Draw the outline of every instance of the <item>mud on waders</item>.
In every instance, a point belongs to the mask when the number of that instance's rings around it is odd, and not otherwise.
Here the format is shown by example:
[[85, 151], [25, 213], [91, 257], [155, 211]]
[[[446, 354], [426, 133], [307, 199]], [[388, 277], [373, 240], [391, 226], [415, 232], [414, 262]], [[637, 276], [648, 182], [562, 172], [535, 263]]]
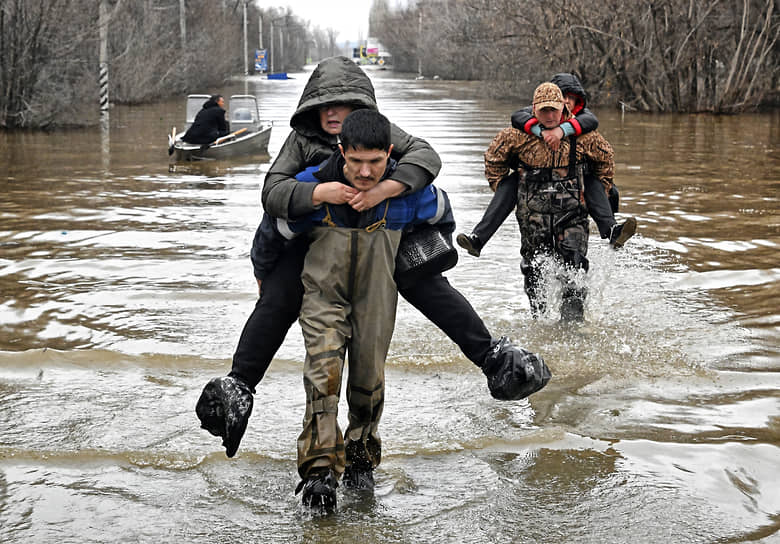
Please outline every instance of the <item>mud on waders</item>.
[[[378, 426], [384, 403], [384, 364], [392, 335], [392, 326], [397, 300], [397, 290], [392, 276], [396, 250], [401, 236], [400, 230], [386, 229], [390, 203], [388, 199], [380, 217], [370, 225], [361, 228], [341, 227], [332, 207], [325, 203], [321, 227], [315, 229], [302, 279], [307, 293], [301, 311], [301, 323], [306, 341], [307, 357], [304, 366], [304, 383], [307, 393], [307, 405], [303, 430], [298, 439], [298, 472], [302, 479], [295, 492], [302, 492], [303, 504], [314, 501], [316, 496], [335, 506], [335, 487], [340, 476], [354, 467], [371, 477], [371, 472], [382, 460]], [[343, 435], [337, 421], [338, 401], [341, 392], [341, 380], [347, 351], [350, 355], [347, 397], [349, 408], [349, 424]], [[332, 250], [349, 246], [349, 257], [336, 269], [330, 265]]]

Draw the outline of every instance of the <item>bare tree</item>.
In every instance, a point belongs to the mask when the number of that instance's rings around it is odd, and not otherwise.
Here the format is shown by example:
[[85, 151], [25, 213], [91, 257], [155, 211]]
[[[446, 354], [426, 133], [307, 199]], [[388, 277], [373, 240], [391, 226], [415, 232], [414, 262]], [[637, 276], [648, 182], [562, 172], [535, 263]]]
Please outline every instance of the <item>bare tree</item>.
[[[378, 33], [401, 69], [414, 70], [413, 60], [419, 55], [423, 73], [449, 78], [487, 80], [486, 89], [496, 95], [529, 96], [532, 86], [559, 71], [577, 72], [597, 102], [621, 102], [629, 107], [649, 111], [733, 111], [777, 102], [778, 60], [778, 40], [780, 25], [777, 0], [605, 0], [595, 3], [576, 2], [552, 3], [547, 0], [420, 0], [406, 7], [388, 11]], [[421, 31], [416, 31], [415, 17], [421, 20]]]
[[[84, 97], [79, 90], [90, 77], [92, 68], [82, 54], [94, 44], [97, 10], [92, 18], [87, 16], [81, 3], [64, 0], [4, 0], [0, 5], [0, 127], [12, 128], [51, 125], [62, 119], [75, 121], [83, 109], [80, 100]], [[61, 25], [62, 20], [74, 22], [71, 26]], [[97, 104], [97, 89], [95, 85], [94, 99]]]
[[[17, 128], [92, 124], [98, 122], [98, 4], [92, 0], [0, 0], [0, 128]], [[242, 37], [243, 0], [216, 2], [212, 0], [147, 0], [136, 2], [110, 0], [108, 55], [110, 69], [109, 94], [113, 103], [137, 103], [221, 85], [230, 75], [243, 72], [244, 50]], [[285, 65], [290, 69], [300, 69], [305, 62], [311, 40], [305, 24], [289, 10], [260, 12], [254, 5], [247, 4], [253, 35], [258, 34], [257, 23], [261, 18], [265, 26], [275, 19], [286, 29], [281, 38], [284, 42]], [[270, 36], [270, 27], [265, 27], [263, 35]]]

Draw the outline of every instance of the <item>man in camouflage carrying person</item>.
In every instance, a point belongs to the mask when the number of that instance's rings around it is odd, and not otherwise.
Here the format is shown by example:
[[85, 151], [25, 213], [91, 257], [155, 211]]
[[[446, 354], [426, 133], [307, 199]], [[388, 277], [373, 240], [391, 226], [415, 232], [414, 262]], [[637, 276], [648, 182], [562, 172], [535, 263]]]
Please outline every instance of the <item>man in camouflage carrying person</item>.
[[[533, 315], [537, 316], [546, 310], [541, 284], [544, 261], [550, 257], [562, 262], [566, 271], [558, 276], [563, 283], [561, 318], [566, 321], [582, 321], [584, 317], [584, 305], [587, 289], [575, 280], [579, 270], [588, 271], [588, 213], [584, 198], [584, 176], [587, 168], [609, 191], [614, 173], [613, 151], [611, 146], [597, 131], [563, 139], [557, 149], [550, 147], [544, 140], [511, 127], [502, 130], [493, 140], [485, 154], [485, 175], [491, 186], [499, 183], [514, 169], [520, 174], [516, 215], [521, 230], [521, 270], [524, 276], [524, 287], [529, 299]], [[534, 93], [533, 106], [534, 115], [547, 130], [555, 128], [570, 117], [560, 88], [552, 82], [538, 85]]]

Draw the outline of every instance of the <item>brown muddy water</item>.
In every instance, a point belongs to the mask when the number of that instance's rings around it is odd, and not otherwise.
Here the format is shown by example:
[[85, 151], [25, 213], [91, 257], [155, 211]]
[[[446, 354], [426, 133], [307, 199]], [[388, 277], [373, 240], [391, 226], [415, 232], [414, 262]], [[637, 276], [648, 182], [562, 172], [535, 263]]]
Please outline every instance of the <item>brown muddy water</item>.
[[[242, 326], [255, 303], [256, 289], [247, 253], [261, 213], [259, 191], [270, 161], [266, 158], [169, 170], [166, 135], [184, 117], [184, 101], [112, 109], [107, 138], [99, 129], [0, 136], [0, 542], [357, 542], [590, 542], [599, 543], [780, 542], [780, 227], [780, 115], [709, 116], [625, 114], [597, 108], [602, 132], [614, 145], [623, 213], [637, 216], [640, 233], [618, 253], [592, 235], [586, 327], [563, 328], [552, 315], [533, 321], [520, 282], [518, 228], [510, 218], [477, 260], [464, 253], [448, 278], [473, 304], [496, 336], [505, 334], [544, 356], [554, 375], [548, 386], [528, 400], [504, 403], [490, 399], [483, 376], [440, 331], [402, 300], [388, 365], [385, 415], [381, 427], [385, 450], [373, 497], [340, 492], [338, 513], [316, 518], [300, 508], [296, 495], [295, 444], [305, 409], [301, 373], [304, 354], [300, 330], [295, 326], [257, 392], [254, 413], [237, 457], [227, 460], [218, 440], [199, 428], [193, 407], [207, 379], [226, 373]], [[491, 195], [482, 176], [482, 152], [518, 104], [484, 99], [481, 85], [421, 80], [385, 72], [372, 72], [381, 109], [406, 131], [430, 140], [445, 163], [437, 183], [449, 192], [461, 232], [474, 226]], [[270, 155], [280, 149], [306, 73], [284, 82], [253, 78], [210, 92], [258, 94], [264, 117], [274, 121]]]

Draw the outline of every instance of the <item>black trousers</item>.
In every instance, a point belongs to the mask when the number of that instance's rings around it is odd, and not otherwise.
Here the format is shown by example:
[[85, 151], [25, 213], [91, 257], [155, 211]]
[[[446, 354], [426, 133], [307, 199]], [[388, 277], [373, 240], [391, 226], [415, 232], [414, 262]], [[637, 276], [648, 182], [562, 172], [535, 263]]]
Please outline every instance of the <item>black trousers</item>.
[[[276, 267], [263, 281], [260, 296], [242, 331], [233, 359], [230, 375], [241, 379], [253, 388], [260, 382], [290, 328], [299, 316], [303, 293], [303, 288], [300, 277], [308, 244], [306, 240], [298, 237], [283, 255]], [[413, 286], [398, 292], [456, 343], [469, 360], [481, 366], [493, 341], [489, 331], [470, 303], [440, 273], [421, 280]]]
[[[586, 175], [584, 185], [584, 196], [589, 214], [596, 224], [600, 235], [602, 239], [609, 238], [612, 228], [616, 223], [612, 206], [601, 182], [594, 175]], [[616, 194], [617, 189], [613, 186]]]
[[[517, 172], [511, 174], [499, 182], [495, 192], [482, 218], [477, 224], [472, 231], [484, 246], [515, 208], [517, 204], [518, 184], [519, 177]], [[589, 214], [596, 224], [602, 239], [609, 237], [612, 226], [616, 224], [612, 206], [602, 184], [595, 176], [586, 175], [584, 185], [584, 196]]]
[[516, 171], [500, 181], [496, 186], [496, 190], [482, 218], [473, 229], [472, 233], [477, 236], [480, 242], [485, 245], [515, 208], [517, 204], [519, 174]]

